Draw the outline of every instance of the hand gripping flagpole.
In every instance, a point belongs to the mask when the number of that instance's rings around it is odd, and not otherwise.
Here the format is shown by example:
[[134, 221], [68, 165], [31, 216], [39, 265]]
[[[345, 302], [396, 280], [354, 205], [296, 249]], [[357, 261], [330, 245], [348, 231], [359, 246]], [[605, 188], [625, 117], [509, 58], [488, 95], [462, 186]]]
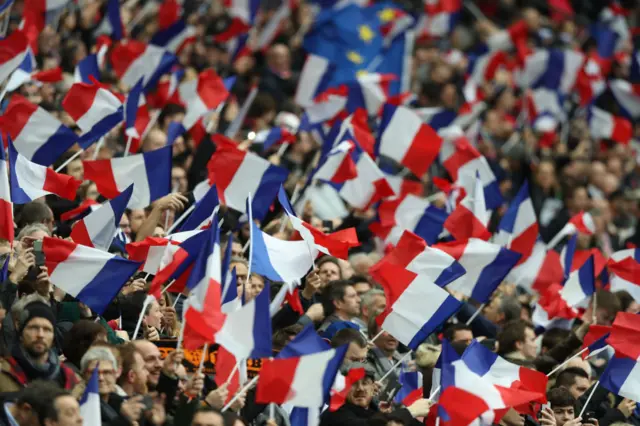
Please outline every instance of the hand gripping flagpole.
[[237, 392], [231, 400], [222, 408], [221, 412], [224, 412], [228, 410], [240, 397], [241, 396], [245, 393], [258, 381], [259, 375], [256, 375], [253, 379], [246, 384], [241, 390]]
[[388, 370], [378, 381], [377, 379], [377, 383], [381, 384], [387, 377], [395, 371], [395, 369], [411, 355], [411, 351], [409, 351]]
[[581, 418], [585, 412], [587, 407], [589, 404], [595, 392], [599, 385], [599, 381], [596, 381], [591, 392], [590, 393], [579, 414], [578, 418]]
[[56, 169], [55, 170], [56, 173], [58, 173], [62, 170], [70, 163], [80, 156], [84, 151], [84, 149], [80, 149], [80, 150], [76, 152], [68, 159], [61, 165]]
[[467, 321], [465, 324], [465, 325], [469, 326], [473, 321], [481, 312], [484, 307], [485, 307], [486, 303], [482, 303], [477, 309], [474, 313]]

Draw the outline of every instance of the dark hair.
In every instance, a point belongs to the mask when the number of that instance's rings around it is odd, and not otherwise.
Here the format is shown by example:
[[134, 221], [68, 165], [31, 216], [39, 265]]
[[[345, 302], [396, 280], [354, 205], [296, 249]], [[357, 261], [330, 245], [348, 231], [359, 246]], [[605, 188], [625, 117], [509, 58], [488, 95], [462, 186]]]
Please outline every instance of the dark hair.
[[20, 391], [16, 400], [16, 405], [29, 404], [39, 419], [40, 424], [44, 425], [44, 420], [47, 419], [57, 420], [58, 416], [55, 406], [56, 399], [62, 396], [70, 395], [69, 392], [61, 388], [53, 382], [49, 382], [41, 380], [36, 380]]
[[458, 324], [453, 324], [449, 326], [445, 329], [442, 336], [450, 342], [452, 342], [454, 338], [457, 331], [472, 331], [471, 327], [463, 323], [456, 323]]
[[497, 337], [498, 345], [498, 355], [503, 356], [517, 350], [516, 343], [525, 341], [525, 331], [527, 328], [534, 329], [532, 324], [524, 320], [517, 319], [507, 322]]
[[335, 334], [331, 340], [331, 346], [335, 348], [339, 347], [345, 344], [348, 344], [352, 342], [357, 344], [360, 348], [364, 348], [367, 346], [367, 342], [363, 335], [360, 332], [360, 331], [353, 328], [345, 328], [340, 330]]
[[303, 330], [303, 326], [299, 324], [292, 324], [292, 325], [282, 328], [276, 330], [273, 335], [272, 341], [273, 351], [280, 351], [289, 343], [290, 339], [298, 334]]
[[559, 407], [574, 407], [575, 410], [576, 400], [573, 396], [569, 390], [563, 387], [557, 387], [550, 390], [547, 394], [547, 398], [552, 409]]
[[223, 413], [216, 409], [212, 407], [208, 406], [202, 406], [204, 407], [199, 407], [194, 413], [193, 417], [191, 418], [195, 418], [196, 415], [200, 413], [213, 413], [217, 414], [222, 418], [224, 419], [224, 413]]
[[584, 378], [588, 380], [589, 376], [587, 372], [583, 369], [578, 367], [569, 367], [559, 373], [556, 379], [555, 386], [553, 387], [564, 387], [568, 388], [575, 384], [576, 381], [576, 377], [580, 377]]
[[522, 308], [522, 304], [515, 297], [509, 296], [502, 296], [500, 302], [499, 306], [500, 312], [504, 314], [504, 322], [508, 322], [520, 318]]
[[343, 300], [346, 293], [346, 288], [353, 286], [349, 281], [343, 280], [336, 280], [330, 282], [324, 290], [321, 296], [322, 305], [325, 313], [325, 317], [327, 317], [335, 312], [335, 307], [334, 302]]
[[358, 283], [367, 283], [372, 287], [370, 288], [374, 288], [374, 287], [370, 280], [366, 276], [362, 275], [354, 275], [349, 278], [349, 282], [350, 282], [354, 285]]
[[564, 329], [558, 328], [552, 328], [545, 331], [541, 343], [542, 348], [552, 349], [570, 336], [571, 332], [572, 331]]
[[622, 309], [621, 303], [619, 299], [615, 294], [608, 291], [600, 289], [596, 292], [595, 296], [597, 299], [597, 309], [601, 309], [606, 311], [608, 319], [613, 322], [618, 312], [620, 312]]
[[44, 223], [46, 220], [53, 219], [53, 215], [51, 209], [47, 204], [34, 201], [28, 203], [23, 205], [18, 221], [17, 226], [21, 229], [25, 227], [30, 224], [39, 223]]
[[615, 295], [618, 299], [620, 303], [620, 307], [622, 312], [625, 312], [629, 307], [635, 300], [628, 291], [624, 290], [621, 290], [614, 293]]
[[399, 416], [392, 413], [383, 413], [379, 412], [374, 415], [370, 418], [368, 422], [368, 426], [386, 426], [390, 422], [392, 422], [403, 425], [408, 425], [404, 417]]
[[277, 107], [275, 99], [269, 93], [261, 92], [256, 95], [254, 101], [249, 109], [248, 116], [250, 118], [256, 119], [261, 117], [270, 111], [277, 112]]
[[63, 353], [69, 362], [75, 366], [80, 368], [80, 361], [82, 357], [100, 334], [107, 335], [107, 331], [101, 324], [88, 320], [82, 319], [75, 323], [65, 335], [63, 347]]

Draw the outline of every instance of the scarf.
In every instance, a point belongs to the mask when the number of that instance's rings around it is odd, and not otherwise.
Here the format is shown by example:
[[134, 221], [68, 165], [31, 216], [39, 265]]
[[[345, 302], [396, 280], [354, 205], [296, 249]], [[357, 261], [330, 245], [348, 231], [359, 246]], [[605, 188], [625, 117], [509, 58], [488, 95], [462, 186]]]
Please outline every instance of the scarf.
[[23, 348], [22, 344], [15, 344], [12, 350], [12, 355], [24, 372], [29, 381], [40, 379], [45, 380], [55, 380], [59, 381], [63, 375], [60, 374], [60, 367], [58, 357], [54, 351], [50, 350], [47, 362], [43, 364], [38, 364]]

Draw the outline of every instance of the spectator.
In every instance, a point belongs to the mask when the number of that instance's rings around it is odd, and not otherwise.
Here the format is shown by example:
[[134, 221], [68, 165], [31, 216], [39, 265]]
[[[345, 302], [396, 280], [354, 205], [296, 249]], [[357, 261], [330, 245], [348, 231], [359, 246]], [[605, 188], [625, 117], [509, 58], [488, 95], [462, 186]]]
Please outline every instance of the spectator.
[[572, 396], [577, 400], [590, 388], [590, 379], [588, 373], [583, 369], [576, 367], [571, 367], [563, 370], [557, 375], [555, 385], [557, 387], [563, 387], [569, 390]]
[[469, 346], [473, 340], [473, 334], [471, 329], [468, 325], [458, 323], [458, 324], [451, 325], [444, 330], [443, 337], [451, 343], [462, 342]]
[[34, 380], [49, 380], [68, 390], [72, 389], [79, 381], [72, 369], [61, 363], [53, 346], [56, 319], [52, 310], [47, 304], [36, 301], [25, 306], [18, 320], [19, 324], [18, 331], [20, 342], [14, 346], [9, 357], [0, 361], [0, 389], [6, 392], [16, 392]]
[[535, 342], [535, 333], [532, 324], [518, 319], [506, 323], [497, 338], [498, 344], [498, 355], [499, 355], [511, 361], [520, 362], [532, 361], [536, 356], [537, 349]]
[[324, 332], [332, 323], [340, 321], [350, 321], [360, 313], [360, 299], [352, 285], [347, 281], [331, 281], [324, 291], [322, 303], [326, 318], [322, 324], [318, 329], [319, 332]]
[[54, 223], [54, 216], [50, 207], [45, 203], [37, 201], [33, 201], [24, 205], [20, 214], [18, 221], [18, 228], [23, 229], [29, 225], [40, 224], [45, 226], [49, 235], [53, 231]]
[[337, 259], [333, 257], [329, 256], [325, 256], [316, 262], [318, 273], [322, 282], [322, 288], [324, 289], [330, 282], [339, 280], [343, 280], [342, 271], [340, 265]]
[[[35, 380], [19, 391], [14, 402], [9, 401], [4, 404], [4, 409], [0, 411], [0, 424], [10, 426], [31, 426], [42, 425], [75, 426], [82, 425], [78, 403], [74, 398], [70, 397], [69, 393], [59, 388], [55, 383], [39, 380]], [[59, 419], [66, 422], [56, 423]], [[48, 419], [49, 423], [45, 423]]]
[[148, 378], [148, 372], [145, 366], [145, 361], [142, 355], [136, 348], [135, 343], [128, 343], [119, 347], [122, 359], [121, 373], [117, 382], [125, 395], [130, 397], [137, 395], [146, 395], [148, 390], [147, 384]]
[[371, 284], [365, 276], [359, 275], [354, 275], [349, 278], [359, 296], [361, 296], [369, 291], [373, 288]]
[[351, 328], [344, 328], [336, 333], [331, 340], [331, 346], [335, 348], [348, 344], [348, 348], [344, 358], [343, 365], [347, 366], [355, 362], [362, 363], [366, 361], [368, 352], [368, 342], [358, 330]]
[[576, 415], [575, 411], [576, 405], [576, 400], [569, 390], [563, 387], [551, 389], [547, 394], [547, 398], [556, 420], [556, 424], [559, 426], [572, 425], [580, 425], [580, 419], [576, 419]]
[[[368, 329], [370, 338], [373, 340], [373, 348], [370, 349], [368, 354], [366, 364], [370, 366], [374, 371], [376, 380], [380, 380], [402, 357], [398, 350], [399, 343], [397, 339], [385, 331], [381, 331], [375, 319], [371, 318]], [[398, 378], [399, 371], [397, 367], [394, 371], [387, 375], [385, 390], [382, 392], [389, 392], [399, 386]]]
[[386, 297], [384, 291], [379, 289], [371, 289], [361, 295], [357, 294], [361, 297], [360, 306], [360, 312], [358, 317], [353, 318], [353, 320], [360, 328], [363, 333], [367, 332], [368, 325], [370, 318], [378, 315], [384, 311], [386, 307]]
[[97, 342], [107, 342], [107, 332], [102, 325], [90, 320], [80, 320], [74, 324], [65, 337], [63, 348], [63, 353], [71, 367], [76, 368], [76, 371], [80, 371], [80, 362], [83, 356], [90, 347]]
[[194, 415], [190, 426], [225, 426], [224, 420], [222, 414], [218, 411], [212, 408], [200, 408]]

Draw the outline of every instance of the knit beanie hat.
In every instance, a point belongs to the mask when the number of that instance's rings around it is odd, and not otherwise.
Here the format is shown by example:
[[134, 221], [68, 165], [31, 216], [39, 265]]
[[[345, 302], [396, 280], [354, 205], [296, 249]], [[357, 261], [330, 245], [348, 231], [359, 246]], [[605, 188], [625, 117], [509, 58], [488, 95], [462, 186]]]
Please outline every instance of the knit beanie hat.
[[35, 301], [26, 305], [20, 316], [19, 321], [19, 333], [21, 336], [24, 329], [30, 321], [34, 318], [43, 318], [48, 320], [54, 328], [56, 324], [56, 319], [53, 311], [50, 306], [42, 302]]

